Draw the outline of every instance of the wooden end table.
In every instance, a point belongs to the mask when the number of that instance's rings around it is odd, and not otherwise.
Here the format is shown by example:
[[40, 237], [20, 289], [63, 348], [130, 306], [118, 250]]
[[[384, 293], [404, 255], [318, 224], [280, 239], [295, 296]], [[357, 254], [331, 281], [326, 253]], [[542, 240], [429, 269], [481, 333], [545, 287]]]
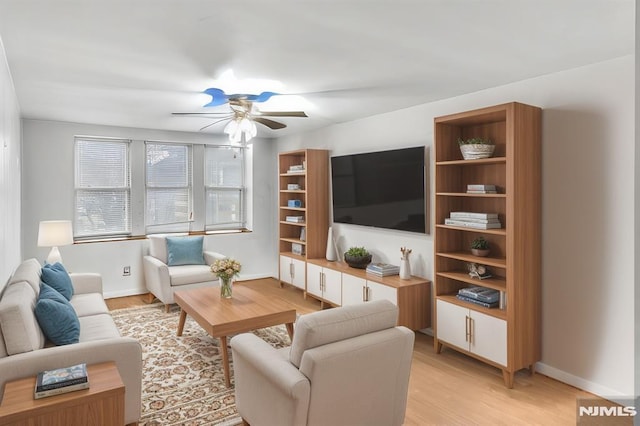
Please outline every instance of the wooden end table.
[[219, 287], [208, 287], [190, 290], [178, 291], [174, 293], [174, 299], [181, 308], [181, 312], [178, 326], [177, 335], [181, 337], [187, 315], [191, 316], [211, 337], [218, 338], [220, 343], [226, 386], [230, 387], [229, 357], [227, 349], [227, 336], [281, 324], [285, 324], [290, 338], [293, 338], [293, 324], [296, 318], [296, 311], [294, 306], [279, 298], [269, 297], [251, 289], [237, 284], [233, 289], [233, 297], [229, 299], [221, 298]]
[[0, 425], [57, 426], [122, 426], [124, 422], [124, 398], [125, 388], [114, 361], [86, 366], [90, 388], [38, 399], [34, 399], [34, 393], [36, 376], [6, 382], [3, 398], [0, 404]]

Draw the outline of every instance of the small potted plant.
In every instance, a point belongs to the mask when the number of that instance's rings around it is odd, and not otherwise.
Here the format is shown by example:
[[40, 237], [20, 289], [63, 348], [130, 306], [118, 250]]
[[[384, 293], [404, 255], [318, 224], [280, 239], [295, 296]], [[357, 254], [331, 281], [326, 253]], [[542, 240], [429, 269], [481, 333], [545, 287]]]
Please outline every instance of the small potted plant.
[[365, 269], [370, 262], [371, 264], [372, 256], [364, 247], [352, 247], [347, 250], [344, 254], [344, 259], [346, 263], [350, 266], [354, 268]]
[[471, 160], [492, 157], [495, 147], [494, 143], [489, 138], [476, 137], [465, 139], [459, 138], [458, 142], [462, 155], [465, 160]]
[[489, 252], [490, 252], [489, 247], [489, 242], [482, 236], [481, 236], [474, 239], [471, 244], [471, 251], [473, 255], [483, 257], [488, 256]]

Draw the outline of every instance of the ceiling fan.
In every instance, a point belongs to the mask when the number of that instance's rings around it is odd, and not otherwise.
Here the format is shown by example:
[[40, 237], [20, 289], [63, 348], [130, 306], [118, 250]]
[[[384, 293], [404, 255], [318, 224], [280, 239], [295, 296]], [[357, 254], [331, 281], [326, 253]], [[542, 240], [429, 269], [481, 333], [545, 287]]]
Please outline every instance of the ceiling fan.
[[233, 94], [227, 95], [223, 90], [216, 88], [208, 88], [204, 92], [212, 97], [211, 101], [203, 107], [213, 107], [228, 104], [231, 111], [223, 112], [174, 112], [173, 115], [211, 118], [215, 120], [199, 130], [204, 130], [214, 125], [229, 120], [224, 130], [232, 142], [240, 142], [244, 134], [245, 142], [256, 136], [257, 130], [255, 123], [259, 123], [275, 130], [285, 128], [286, 124], [265, 117], [308, 117], [306, 113], [302, 111], [260, 111], [254, 103], [264, 102], [280, 94], [273, 92], [263, 92], [259, 94]]

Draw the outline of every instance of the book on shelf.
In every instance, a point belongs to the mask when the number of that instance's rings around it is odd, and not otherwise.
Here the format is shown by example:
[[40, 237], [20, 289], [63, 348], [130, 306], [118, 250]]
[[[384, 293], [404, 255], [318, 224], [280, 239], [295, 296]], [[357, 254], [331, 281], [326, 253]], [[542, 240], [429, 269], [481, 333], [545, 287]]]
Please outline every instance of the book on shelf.
[[495, 190], [467, 190], [466, 193], [471, 194], [497, 194], [497, 191]]
[[472, 278], [474, 278], [482, 280], [493, 277], [491, 276], [493, 275], [489, 272], [488, 271], [483, 273], [475, 272], [471, 271], [473, 272], [469, 272], [469, 276]]
[[37, 374], [34, 395], [35, 399], [78, 390], [87, 389], [89, 386], [86, 363], [75, 365], [52, 370], [43, 371]]
[[455, 219], [498, 219], [498, 213], [490, 213], [468, 212], [450, 212], [450, 218]]
[[390, 264], [382, 263], [371, 263], [366, 267], [366, 272], [379, 276], [383, 276], [398, 275], [399, 273], [399, 266]]
[[467, 187], [467, 191], [496, 191], [496, 186], [491, 184], [468, 184]]
[[375, 270], [379, 271], [394, 270], [399, 270], [399, 266], [391, 264], [378, 262], [379, 263], [370, 263], [367, 267], [367, 269]]
[[458, 290], [458, 294], [488, 303], [498, 302], [500, 298], [500, 291], [480, 286], [475, 286], [473, 287], [468, 287], [462, 288]]
[[286, 216], [285, 219], [286, 222], [299, 223], [304, 223], [304, 216]]
[[499, 303], [500, 302], [495, 302], [489, 303], [478, 300], [471, 297], [467, 297], [463, 295], [457, 293], [456, 297], [460, 300], [488, 308], [494, 308], [498, 307]]
[[500, 222], [480, 223], [462, 220], [458, 220], [454, 219], [446, 218], [444, 224], [446, 225], [464, 227], [472, 228], [477, 229], [499, 229], [502, 227]]
[[486, 219], [468, 218], [460, 219], [448, 218], [451, 220], [458, 220], [471, 223], [487, 224], [492, 223], [496, 223], [498, 224], [502, 223], [498, 219], [494, 218]]

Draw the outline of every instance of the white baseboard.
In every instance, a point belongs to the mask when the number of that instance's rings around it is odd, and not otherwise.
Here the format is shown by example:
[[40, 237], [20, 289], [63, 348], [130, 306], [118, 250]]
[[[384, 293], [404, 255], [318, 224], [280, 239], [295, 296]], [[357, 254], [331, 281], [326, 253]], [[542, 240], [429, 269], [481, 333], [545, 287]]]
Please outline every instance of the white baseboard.
[[629, 401], [633, 396], [625, 394], [602, 385], [568, 373], [540, 362], [536, 363], [536, 371], [542, 374], [559, 381], [596, 395], [600, 397], [623, 405], [627, 405]]
[[117, 291], [110, 291], [104, 293], [104, 298], [106, 299], [138, 295], [145, 294], [149, 291], [145, 288], [136, 288], [134, 289], [129, 289]]

